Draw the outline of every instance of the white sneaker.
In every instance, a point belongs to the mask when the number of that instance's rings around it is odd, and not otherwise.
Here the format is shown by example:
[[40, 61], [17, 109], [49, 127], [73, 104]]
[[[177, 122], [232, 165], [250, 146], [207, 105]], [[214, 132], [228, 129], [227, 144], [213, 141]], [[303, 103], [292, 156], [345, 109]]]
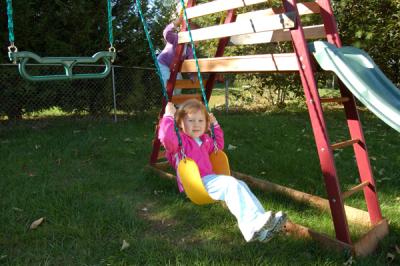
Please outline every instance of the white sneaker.
[[287, 220], [287, 215], [281, 211], [278, 212], [274, 214], [273, 212], [272, 214], [268, 220], [260, 230], [255, 233], [252, 239], [252, 241], [268, 242], [269, 241], [280, 232], [281, 232], [283, 227]]

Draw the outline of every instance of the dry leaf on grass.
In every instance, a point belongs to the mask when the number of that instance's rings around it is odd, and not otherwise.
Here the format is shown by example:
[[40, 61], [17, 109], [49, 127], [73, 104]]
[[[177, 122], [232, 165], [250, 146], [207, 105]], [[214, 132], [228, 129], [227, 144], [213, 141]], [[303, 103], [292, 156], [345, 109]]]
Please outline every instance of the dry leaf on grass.
[[228, 148], [226, 149], [230, 150], [234, 150], [237, 149], [237, 146], [236, 146], [229, 144], [228, 143]]
[[121, 251], [122, 251], [128, 248], [130, 245], [126, 240], [123, 240], [122, 246], [120, 250]]
[[38, 219], [31, 223], [33, 224], [30, 225], [30, 229], [35, 229], [43, 223], [44, 219], [44, 217], [42, 217]]
[[389, 252], [388, 252], [386, 256], [387, 262], [390, 263], [394, 261], [395, 257], [395, 255]]
[[342, 264], [345, 266], [350, 266], [354, 264], [355, 263], [355, 259], [354, 261], [353, 256], [350, 256], [348, 260]]
[[400, 249], [398, 245], [395, 245], [395, 249], [397, 254], [400, 254]]

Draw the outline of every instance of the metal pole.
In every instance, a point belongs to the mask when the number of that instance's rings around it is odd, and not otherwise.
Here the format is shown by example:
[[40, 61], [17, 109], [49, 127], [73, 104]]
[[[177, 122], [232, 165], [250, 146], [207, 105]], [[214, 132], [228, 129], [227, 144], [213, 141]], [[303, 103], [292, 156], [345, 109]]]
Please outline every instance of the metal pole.
[[112, 77], [112, 82], [113, 96], [114, 112], [114, 122], [117, 122], [116, 105], [116, 97], [115, 80], [114, 69], [114, 65], [111, 65]]

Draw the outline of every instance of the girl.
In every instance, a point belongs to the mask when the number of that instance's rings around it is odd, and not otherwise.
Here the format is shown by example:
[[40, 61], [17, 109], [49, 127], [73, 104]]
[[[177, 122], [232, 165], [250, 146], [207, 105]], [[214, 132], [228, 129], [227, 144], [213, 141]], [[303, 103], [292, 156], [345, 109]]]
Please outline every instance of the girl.
[[[208, 114], [205, 107], [200, 101], [192, 99], [182, 104], [177, 112], [172, 102], [167, 104], [164, 115], [160, 122], [159, 133], [159, 138], [166, 150], [166, 156], [170, 164], [176, 169], [179, 162], [178, 156], [180, 152], [177, 138], [174, 127], [174, 117], [180, 130], [180, 135], [186, 156], [192, 159], [197, 163], [203, 183], [208, 193], [212, 199], [224, 201], [230, 211], [237, 219], [239, 228], [246, 241], [257, 241], [266, 242], [272, 239], [282, 228], [286, 221], [286, 214], [280, 211], [274, 214], [272, 211], [265, 212], [264, 208], [245, 183], [230, 176], [220, 175], [216, 175], [213, 171], [211, 163], [209, 159], [209, 154], [214, 151], [214, 141], [206, 132], [208, 131], [210, 124], [214, 124], [214, 131], [218, 148], [223, 149], [224, 143], [223, 132], [213, 114]], [[177, 179], [179, 190], [183, 192], [183, 187], [177, 174]]]
[[[181, 16], [175, 19], [175, 20], [166, 26], [163, 32], [163, 36], [166, 43], [165, 47], [158, 56], [157, 59], [161, 71], [161, 75], [165, 86], [170, 78], [170, 67], [175, 55], [178, 44], [178, 36], [179, 28], [183, 21], [183, 17]], [[190, 45], [185, 45], [182, 57], [185, 59], [193, 59], [193, 51]], [[190, 74], [190, 78], [193, 82], [197, 82], [197, 76], [194, 74]], [[177, 95], [181, 94], [181, 89], [175, 89], [173, 95]], [[177, 79], [183, 79], [182, 74], [178, 72]], [[198, 28], [198, 26], [194, 24], [190, 24], [192, 29]]]

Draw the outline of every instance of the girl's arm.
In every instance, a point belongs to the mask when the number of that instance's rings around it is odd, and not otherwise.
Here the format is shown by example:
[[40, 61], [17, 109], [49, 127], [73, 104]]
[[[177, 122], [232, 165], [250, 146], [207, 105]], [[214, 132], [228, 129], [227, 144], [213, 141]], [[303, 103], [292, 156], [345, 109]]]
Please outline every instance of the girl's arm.
[[164, 39], [169, 43], [173, 43], [171, 44], [177, 43], [178, 38], [178, 34], [175, 32], [175, 28], [178, 28], [182, 22], [182, 18], [178, 18], [175, 20], [167, 25], [163, 32]]
[[[214, 128], [214, 133], [218, 149], [223, 150], [224, 148], [224, 136], [223, 131], [221, 127], [218, 123], [213, 114], [210, 114], [210, 123], [213, 124]], [[210, 152], [214, 151], [214, 143], [210, 148]]]
[[165, 109], [165, 113], [163, 117], [160, 122], [159, 128], [158, 137], [160, 141], [167, 151], [174, 154], [174, 153], [178, 152], [179, 148], [178, 138], [177, 138], [175, 130], [174, 117], [176, 110], [173, 104], [172, 103], [168, 103]]

